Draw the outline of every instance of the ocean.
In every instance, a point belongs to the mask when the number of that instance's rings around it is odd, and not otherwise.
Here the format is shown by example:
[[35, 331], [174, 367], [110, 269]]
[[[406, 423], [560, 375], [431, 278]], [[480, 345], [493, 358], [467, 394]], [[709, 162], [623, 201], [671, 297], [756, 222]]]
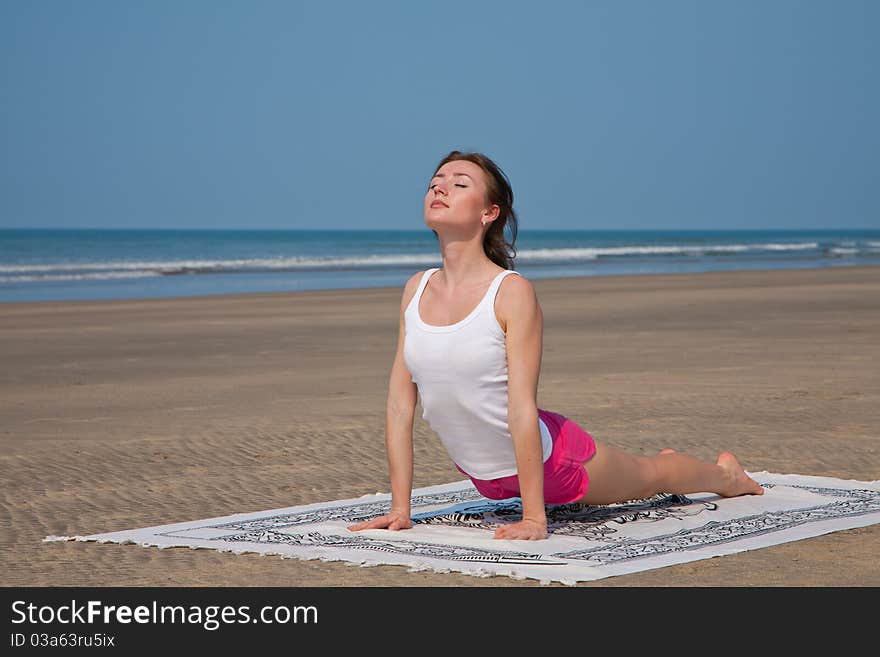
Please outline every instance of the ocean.
[[[192, 230], [0, 229], [0, 302], [122, 299], [399, 286], [415, 271], [441, 265], [436, 237], [426, 228], [415, 231], [391, 230], [359, 231], [303, 230]], [[700, 231], [521, 231], [516, 242], [515, 269], [530, 279], [697, 272], [751, 269], [814, 268], [880, 265], [880, 230]]]

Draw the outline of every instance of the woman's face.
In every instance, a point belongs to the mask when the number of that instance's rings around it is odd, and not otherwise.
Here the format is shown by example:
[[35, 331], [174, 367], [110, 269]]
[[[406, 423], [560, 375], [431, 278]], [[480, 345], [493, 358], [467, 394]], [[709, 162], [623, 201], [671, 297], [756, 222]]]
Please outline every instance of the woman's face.
[[483, 170], [477, 165], [469, 161], [457, 160], [446, 163], [437, 170], [430, 182], [424, 201], [425, 223], [434, 230], [444, 226], [471, 227], [481, 228], [481, 222], [485, 217], [487, 224], [498, 213], [489, 212], [498, 206], [490, 206], [487, 200], [487, 190]]

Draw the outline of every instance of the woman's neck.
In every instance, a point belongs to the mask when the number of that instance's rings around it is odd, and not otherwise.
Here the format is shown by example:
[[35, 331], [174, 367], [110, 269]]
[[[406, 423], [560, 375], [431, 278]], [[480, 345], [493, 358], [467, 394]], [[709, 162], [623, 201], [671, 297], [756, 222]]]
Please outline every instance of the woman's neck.
[[460, 286], [466, 287], [476, 282], [481, 282], [496, 269], [497, 265], [486, 256], [481, 245], [472, 242], [456, 241], [445, 242], [441, 241], [442, 268], [445, 282], [447, 286], [454, 289]]

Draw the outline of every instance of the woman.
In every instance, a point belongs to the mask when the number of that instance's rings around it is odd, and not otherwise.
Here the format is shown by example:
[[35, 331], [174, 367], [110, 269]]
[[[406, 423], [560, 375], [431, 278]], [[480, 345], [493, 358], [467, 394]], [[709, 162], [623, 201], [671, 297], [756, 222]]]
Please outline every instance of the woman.
[[484, 154], [452, 151], [437, 166], [424, 199], [425, 222], [439, 239], [443, 267], [417, 273], [407, 281], [401, 302], [398, 347], [391, 371], [386, 410], [386, 445], [392, 492], [390, 513], [350, 527], [354, 531], [369, 529], [401, 530], [411, 527], [410, 507], [413, 473], [413, 423], [418, 394], [422, 396], [423, 416], [444, 444], [457, 468], [470, 478], [480, 493], [491, 499], [522, 498], [522, 520], [498, 528], [494, 538], [535, 540], [548, 537], [545, 504], [606, 504], [670, 493], [712, 492], [724, 496], [763, 494], [763, 489], [747, 475], [733, 454], [722, 451], [714, 465], [668, 449], [653, 457], [633, 456], [608, 445], [596, 443], [586, 431], [564, 416], [537, 407], [537, 392], [542, 352], [543, 315], [531, 282], [514, 270], [503, 230], [509, 226], [515, 243], [517, 224], [510, 184], [502, 170]]

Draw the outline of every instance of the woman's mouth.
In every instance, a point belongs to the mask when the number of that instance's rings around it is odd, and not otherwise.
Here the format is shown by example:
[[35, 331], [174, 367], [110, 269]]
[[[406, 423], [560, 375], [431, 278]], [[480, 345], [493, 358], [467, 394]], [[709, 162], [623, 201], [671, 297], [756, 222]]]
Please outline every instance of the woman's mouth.
[[447, 205], [440, 201], [434, 201], [430, 206], [431, 208], [440, 207], [448, 207]]

